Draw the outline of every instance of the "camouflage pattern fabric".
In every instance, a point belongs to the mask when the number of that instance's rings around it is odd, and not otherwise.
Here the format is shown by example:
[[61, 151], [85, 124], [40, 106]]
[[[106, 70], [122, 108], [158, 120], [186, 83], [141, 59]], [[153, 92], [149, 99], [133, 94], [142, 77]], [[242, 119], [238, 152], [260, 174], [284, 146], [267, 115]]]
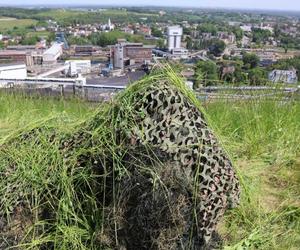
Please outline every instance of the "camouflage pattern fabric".
[[[240, 192], [239, 183], [229, 158], [221, 147], [213, 133], [207, 124], [203, 115], [200, 110], [175, 88], [166, 83], [158, 83], [150, 87], [144, 92], [137, 94], [135, 98], [134, 117], [136, 125], [129, 137], [133, 146], [149, 146], [156, 150], [158, 156], [165, 165], [165, 169], [172, 168], [176, 169], [176, 175], [182, 175], [188, 191], [185, 195], [185, 199], [191, 201], [181, 209], [189, 210], [190, 215], [184, 218], [190, 222], [185, 223], [185, 228], [182, 232], [182, 239], [184, 234], [197, 234], [198, 239], [205, 243], [209, 242], [216, 227], [218, 222], [226, 210], [236, 207], [239, 202]], [[182, 243], [174, 247], [174, 249], [198, 249], [196, 242], [193, 246], [180, 242]], [[164, 181], [168, 182], [169, 175]], [[161, 249], [166, 249], [166, 246], [162, 246]], [[171, 192], [171, 197], [176, 194]], [[138, 210], [135, 215], [138, 216]]]

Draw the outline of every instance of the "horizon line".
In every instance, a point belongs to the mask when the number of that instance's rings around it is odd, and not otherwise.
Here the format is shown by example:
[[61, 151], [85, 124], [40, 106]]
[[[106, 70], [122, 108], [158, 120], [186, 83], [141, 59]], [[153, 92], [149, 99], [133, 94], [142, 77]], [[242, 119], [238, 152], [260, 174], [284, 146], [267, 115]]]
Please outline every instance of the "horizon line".
[[75, 3], [65, 4], [15, 4], [12, 3], [8, 4], [1, 4], [0, 2], [0, 8], [3, 7], [33, 7], [44, 8], [51, 7], [49, 8], [62, 7], [120, 7], [118, 8], [127, 7], [132, 7], [130, 8], [138, 7], [142, 7], [171, 8], [178, 8], [189, 9], [191, 8], [201, 10], [199, 9], [220, 10], [232, 10], [239, 11], [237, 10], [258, 11], [265, 11], [286, 12], [299, 12], [300, 14], [300, 9], [294, 10], [296, 9], [282, 9], [274, 8], [276, 9], [268, 8], [262, 8], [240, 7], [234, 7], [214, 6], [216, 7], [208, 6], [191, 6], [177, 5], [173, 6], [154, 4], [155, 5], [141, 4], [124, 4], [120, 5], [116, 4], [79, 4]]

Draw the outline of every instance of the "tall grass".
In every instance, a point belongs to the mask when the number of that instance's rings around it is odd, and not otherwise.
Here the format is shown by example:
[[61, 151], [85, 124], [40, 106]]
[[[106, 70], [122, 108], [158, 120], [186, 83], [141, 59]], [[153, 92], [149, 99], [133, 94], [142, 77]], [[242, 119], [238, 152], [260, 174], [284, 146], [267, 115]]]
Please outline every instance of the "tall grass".
[[[17, 133], [37, 127], [48, 128], [33, 132], [34, 138], [29, 140], [17, 141], [2, 149], [0, 157], [0, 172], [6, 172], [9, 177], [0, 179], [1, 210], [9, 214], [15, 209], [12, 204], [26, 204], [26, 209], [33, 211], [32, 218], [7, 218], [15, 222], [19, 220], [30, 229], [23, 237], [32, 240], [26, 241], [19, 247], [23, 249], [37, 249], [45, 244], [56, 249], [99, 249], [99, 242], [110, 244], [110, 239], [106, 234], [107, 227], [104, 223], [104, 210], [99, 209], [97, 203], [101, 198], [105, 204], [105, 185], [97, 183], [97, 175], [108, 176], [108, 172], [96, 173], [89, 168], [98, 160], [92, 157], [92, 162], [87, 161], [87, 166], [78, 168], [78, 161], [82, 156], [112, 152], [118, 152], [118, 145], [114, 145], [110, 126], [102, 127], [89, 135], [103, 146], [93, 147], [83, 142], [67, 156], [61, 154], [61, 140], [48, 141], [55, 134], [58, 139], [75, 134], [78, 126], [83, 126], [82, 122], [91, 118], [99, 108], [78, 100], [61, 100], [46, 98], [29, 97], [1, 93], [0, 98], [0, 146]], [[300, 103], [261, 100], [244, 102], [215, 101], [204, 105], [205, 110], [227, 150], [231, 154], [242, 183], [242, 201], [240, 207], [228, 213], [218, 228], [224, 240], [225, 249], [300, 249]], [[42, 215], [43, 220], [39, 220], [41, 207], [48, 207], [49, 214]], [[36, 200], [25, 200], [20, 197], [36, 197]], [[129, 103], [123, 105], [130, 105], [130, 95], [126, 98]], [[9, 159], [14, 159], [14, 164], [10, 165]], [[112, 209], [117, 209], [116, 203]], [[118, 160], [117, 154], [113, 159]], [[54, 221], [49, 219], [55, 217]]]
[[94, 109], [91, 105], [78, 99], [67, 100], [41, 96], [36, 95], [30, 96], [20, 93], [16, 94], [10, 93], [0, 93], [0, 137], [4, 137], [17, 129], [21, 129], [31, 125], [37, 122], [41, 122], [45, 119], [63, 117], [76, 121], [84, 120], [85, 118], [89, 117]]
[[220, 101], [211, 103], [206, 106], [207, 111], [218, 130], [225, 145], [233, 157], [243, 185], [242, 196], [242, 203], [238, 209], [228, 213], [221, 227], [227, 245], [226, 249], [299, 249], [300, 245], [300, 154], [300, 103], [261, 100], [257, 101], [230, 102]]

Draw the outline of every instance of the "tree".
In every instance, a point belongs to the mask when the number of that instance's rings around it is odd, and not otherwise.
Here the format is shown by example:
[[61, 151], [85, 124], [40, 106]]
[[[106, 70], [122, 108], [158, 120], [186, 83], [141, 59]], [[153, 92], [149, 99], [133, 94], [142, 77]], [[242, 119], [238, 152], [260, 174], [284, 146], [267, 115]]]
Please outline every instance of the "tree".
[[163, 39], [159, 39], [156, 44], [158, 48], [163, 49], [165, 48], [165, 43]]
[[247, 73], [245, 73], [242, 69], [241, 65], [239, 64], [238, 63], [235, 67], [235, 69], [233, 83], [238, 85], [243, 84], [248, 81], [247, 80], [248, 78]]
[[48, 35], [47, 39], [47, 43], [49, 44], [55, 40], [56, 36], [54, 32], [52, 32]]
[[24, 45], [35, 45], [39, 40], [40, 39], [36, 36], [29, 36], [31, 37], [26, 37], [22, 39], [21, 44]]
[[193, 49], [193, 42], [191, 37], [189, 36], [187, 36], [185, 40], [186, 44], [186, 48], [190, 50]]
[[248, 68], [252, 69], [258, 66], [259, 62], [259, 58], [256, 54], [250, 53], [244, 53], [243, 56], [243, 62], [245, 67]]
[[196, 86], [198, 86], [201, 84], [203, 84], [207, 86], [212, 85], [214, 85], [218, 79], [218, 69], [215, 63], [213, 62], [205, 61], [199, 61], [196, 66], [195, 73]]
[[259, 28], [253, 28], [252, 31], [252, 41], [258, 44], [259, 44], [266, 41], [271, 35], [272, 37], [272, 33], [268, 30], [264, 30]]
[[250, 84], [251, 85], [265, 85], [267, 83], [266, 72], [261, 68], [253, 68], [248, 71], [248, 76]]
[[214, 24], [208, 23], [202, 23], [204, 24], [200, 24], [197, 28], [200, 32], [205, 33], [211, 33], [212, 35], [216, 35], [218, 30], [216, 26]]
[[202, 84], [205, 77], [204, 76], [203, 72], [200, 70], [196, 70], [195, 75], [195, 84], [192, 86], [194, 86], [194, 90], [195, 89], [199, 88], [201, 84]]
[[189, 28], [185, 27], [183, 27], [183, 34], [186, 35], [191, 35], [191, 31], [193, 31]]
[[157, 37], [162, 38], [163, 36], [163, 32], [160, 30], [155, 26], [151, 27], [151, 32], [154, 37]]
[[68, 43], [71, 45], [89, 45], [90, 43], [91, 42], [87, 39], [82, 37], [77, 37], [72, 36], [68, 37]]
[[242, 37], [243, 39], [244, 34], [243, 30], [239, 27], [232, 27], [232, 30], [231, 31], [235, 34], [236, 38], [237, 41], [241, 41]]
[[224, 41], [218, 39], [214, 39], [212, 42], [212, 44], [209, 48], [210, 54], [211, 52], [214, 56], [218, 57], [221, 56], [221, 55], [224, 51], [226, 47], [226, 45]]
[[93, 45], [96, 45], [104, 47], [108, 45], [112, 45], [116, 44], [118, 39], [125, 39], [129, 41], [130, 42], [144, 42], [144, 37], [140, 35], [133, 35], [121, 32], [117, 30], [114, 30], [116, 31], [97, 33], [93, 33], [89, 38], [89, 39]]

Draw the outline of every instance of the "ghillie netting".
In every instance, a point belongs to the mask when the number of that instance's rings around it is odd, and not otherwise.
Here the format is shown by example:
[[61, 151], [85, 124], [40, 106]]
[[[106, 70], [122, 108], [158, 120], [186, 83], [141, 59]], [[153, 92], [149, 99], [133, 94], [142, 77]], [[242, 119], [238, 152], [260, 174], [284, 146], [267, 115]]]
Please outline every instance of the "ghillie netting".
[[210, 249], [217, 223], [226, 209], [235, 207], [239, 200], [239, 184], [229, 159], [208, 126], [197, 100], [191, 91], [186, 88], [182, 80], [169, 67], [165, 66], [145, 78], [133, 84], [120, 94], [109, 104], [103, 105], [97, 113], [87, 121], [67, 129], [53, 127], [50, 120], [15, 134], [6, 139], [0, 147], [0, 249], [11, 247], [17, 249], [129, 249]]

